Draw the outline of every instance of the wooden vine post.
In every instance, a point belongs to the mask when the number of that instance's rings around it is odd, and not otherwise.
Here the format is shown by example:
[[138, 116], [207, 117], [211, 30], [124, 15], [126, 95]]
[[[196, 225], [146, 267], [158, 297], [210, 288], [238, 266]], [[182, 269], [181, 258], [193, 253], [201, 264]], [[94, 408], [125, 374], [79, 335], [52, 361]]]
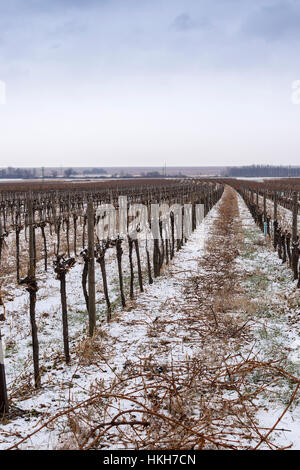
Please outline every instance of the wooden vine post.
[[140, 292], [142, 292], [144, 291], [143, 286], [142, 272], [140, 256], [139, 249], [139, 243], [137, 238], [135, 238], [134, 241], [134, 245], [136, 254], [138, 271], [138, 278], [139, 282]]
[[71, 258], [66, 260], [62, 255], [58, 255], [56, 261], [54, 261], [54, 269], [57, 275], [57, 278], [60, 282], [61, 303], [62, 309], [62, 318], [63, 332], [64, 352], [67, 365], [70, 363], [69, 341], [68, 324], [67, 305], [66, 282], [66, 275], [69, 270], [75, 265], [75, 259]]
[[95, 331], [96, 323], [95, 283], [95, 267], [94, 244], [94, 225], [95, 221], [94, 212], [93, 202], [91, 199], [88, 203], [87, 220], [88, 218], [88, 256], [89, 260], [88, 267], [88, 301], [89, 309], [88, 307], [89, 321], [89, 336], [92, 337]]
[[267, 213], [266, 206], [266, 191], [264, 191], [263, 194], [263, 209], [264, 223], [266, 220]]
[[277, 195], [277, 191], [275, 191], [274, 194], [274, 218], [273, 216], [274, 221], [277, 220], [277, 211], [278, 203], [277, 198], [278, 200]]
[[278, 228], [277, 213], [277, 203], [278, 205], [277, 191], [275, 191], [274, 194], [274, 204], [273, 223], [273, 227], [274, 231], [273, 236], [273, 244], [275, 251], [278, 243], [277, 238], [278, 234], [277, 233]]
[[119, 284], [120, 290], [121, 302], [123, 309], [126, 305], [126, 301], [125, 298], [123, 282], [122, 263], [122, 254], [123, 256], [122, 242], [123, 240], [118, 236], [115, 241], [117, 259], [119, 278]]
[[293, 216], [292, 235], [292, 239], [294, 242], [297, 241], [297, 225], [298, 207], [298, 196], [297, 192], [293, 192]]
[[67, 309], [66, 288], [66, 275], [67, 274], [63, 273], [60, 276], [60, 286], [61, 296], [62, 312], [63, 334], [64, 346], [64, 350], [66, 362], [68, 365], [70, 362], [69, 341], [68, 326]]
[[266, 237], [267, 233], [267, 217], [266, 200], [266, 192], [264, 189], [263, 194], [263, 226], [264, 234]]
[[159, 209], [157, 204], [152, 204], [151, 207], [151, 226], [153, 237], [153, 259], [154, 277], [157, 278], [160, 274], [160, 254], [159, 239], [160, 235], [159, 226]]
[[[292, 235], [292, 264], [294, 275], [294, 280], [299, 279], [298, 271], [299, 249], [298, 244], [297, 227], [298, 205], [298, 196], [297, 192], [293, 192], [293, 208]], [[299, 287], [299, 283], [298, 281], [298, 286], [296, 287]]]
[[100, 265], [103, 283], [103, 286], [104, 294], [107, 306], [107, 321], [109, 322], [111, 319], [111, 306], [108, 291], [107, 278], [106, 274], [105, 261], [105, 253], [107, 249], [109, 246], [109, 242], [104, 242], [102, 241], [98, 246], [96, 252], [96, 256], [97, 254], [96, 260]]
[[[8, 399], [6, 381], [5, 371], [4, 360], [4, 355], [2, 343], [2, 339], [1, 330], [0, 331], [0, 417], [9, 413]], [[0, 319], [1, 321], [1, 316]]]
[[148, 239], [146, 239], [146, 250], [147, 262], [148, 280], [149, 284], [152, 284], [153, 282], [153, 280], [151, 270], [151, 264], [150, 255], [148, 247]]
[[39, 366], [39, 347], [37, 331], [36, 316], [35, 308], [36, 306], [36, 293], [38, 289], [35, 274], [35, 260], [34, 233], [33, 212], [32, 199], [30, 194], [28, 201], [28, 210], [29, 232], [29, 265], [28, 278], [20, 282], [28, 285], [27, 290], [30, 296], [30, 318], [32, 334], [33, 361], [34, 365], [34, 375], [35, 387], [39, 388], [41, 384]]
[[20, 259], [19, 261], [20, 255], [20, 235], [21, 227], [19, 219], [20, 219], [20, 214], [18, 210], [17, 209], [16, 216], [16, 224], [15, 228], [16, 240], [16, 267], [17, 283], [19, 283], [20, 279]]
[[133, 239], [128, 234], [128, 243], [129, 255], [130, 273], [130, 298], [132, 299], [134, 296], [134, 273], [132, 256], [133, 248]]
[[86, 304], [87, 312], [89, 309], [89, 300], [87, 287], [88, 269], [89, 260], [88, 255], [88, 250], [86, 249], [81, 252], [81, 255], [84, 261], [84, 265], [82, 275], [82, 286], [85, 300]]

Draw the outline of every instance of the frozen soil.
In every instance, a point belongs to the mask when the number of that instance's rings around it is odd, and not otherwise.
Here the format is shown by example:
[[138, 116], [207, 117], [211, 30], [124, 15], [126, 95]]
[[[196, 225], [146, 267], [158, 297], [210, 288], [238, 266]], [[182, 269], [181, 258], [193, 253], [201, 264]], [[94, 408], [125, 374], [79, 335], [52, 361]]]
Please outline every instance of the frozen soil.
[[[300, 297], [290, 269], [281, 263], [271, 245], [255, 225], [242, 199], [231, 188], [226, 187], [223, 197], [207, 216], [159, 279], [127, 305], [126, 310], [116, 309], [111, 323], [106, 325], [99, 314], [97, 334], [91, 339], [86, 339], [86, 320], [79, 322], [80, 327], [73, 330], [71, 366], [66, 366], [57, 348], [61, 338], [57, 281], [48, 282], [37, 306], [46, 315], [47, 323], [43, 333], [53, 341], [53, 351], [48, 344], [43, 359], [42, 390], [33, 391], [30, 376], [30, 336], [28, 326], [23, 327], [22, 335], [6, 358], [10, 396], [14, 405], [26, 413], [0, 423], [0, 448], [41, 449], [71, 448], [88, 449], [117, 449], [266, 448], [300, 448], [299, 364], [300, 354]], [[73, 269], [69, 293], [71, 322], [77, 322], [75, 312], [81, 317], [86, 315], [83, 299], [79, 296], [81, 272], [79, 267]], [[22, 309], [26, 312], [27, 307], [21, 294], [15, 293], [4, 332], [12, 340], [19, 319], [13, 317]], [[51, 314], [57, 319], [50, 323]]]

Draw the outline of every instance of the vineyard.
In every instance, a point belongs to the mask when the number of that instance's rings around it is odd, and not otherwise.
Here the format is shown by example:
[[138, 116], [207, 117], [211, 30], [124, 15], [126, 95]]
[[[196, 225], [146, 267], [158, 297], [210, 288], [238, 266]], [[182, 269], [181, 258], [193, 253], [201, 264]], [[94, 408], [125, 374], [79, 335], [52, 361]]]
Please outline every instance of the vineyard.
[[0, 190], [0, 264], [1, 290], [0, 449], [175, 449], [266, 449], [300, 448], [299, 418], [300, 300], [299, 238], [298, 231], [300, 179], [283, 179], [260, 182], [230, 179], [194, 179], [190, 178], [69, 183], [24, 183], [2, 184]]

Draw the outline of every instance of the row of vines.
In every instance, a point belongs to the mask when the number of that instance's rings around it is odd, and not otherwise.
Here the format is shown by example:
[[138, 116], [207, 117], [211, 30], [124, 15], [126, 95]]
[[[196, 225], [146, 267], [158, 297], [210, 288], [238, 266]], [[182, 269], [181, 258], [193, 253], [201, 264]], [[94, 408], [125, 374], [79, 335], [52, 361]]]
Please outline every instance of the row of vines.
[[[82, 293], [86, 306], [88, 333], [91, 337], [95, 334], [97, 319], [96, 284], [96, 266], [100, 267], [107, 322], [111, 320], [113, 309], [107, 276], [107, 257], [114, 258], [118, 275], [119, 302], [122, 307], [126, 307], [126, 302], [135, 295], [135, 279], [137, 279], [138, 291], [142, 293], [146, 284], [152, 284], [187, 240], [187, 232], [178, 229], [178, 219], [182, 224], [184, 205], [189, 204], [192, 231], [197, 227], [197, 206], [202, 206], [204, 217], [222, 195], [224, 184], [211, 180], [152, 180], [135, 183], [131, 181], [114, 183], [65, 184], [54, 186], [50, 184], [19, 185], [2, 187], [0, 194], [0, 246], [1, 292], [0, 299], [2, 310], [0, 321], [6, 321], [4, 286], [20, 285], [27, 290], [29, 302], [29, 316], [32, 340], [32, 352], [35, 388], [41, 388], [41, 370], [39, 348], [39, 333], [36, 318], [36, 307], [41, 276], [55, 275], [59, 282], [60, 292], [62, 327], [62, 339], [65, 361], [68, 365], [71, 360], [68, 325], [68, 274], [74, 266], [80, 264]], [[2, 345], [0, 343], [0, 413], [9, 413]], [[159, 205], [157, 237], [150, 236], [153, 222], [151, 209], [153, 205]], [[102, 208], [115, 207], [117, 216], [113, 232], [108, 226], [110, 213]], [[128, 263], [130, 274], [128, 294], [124, 288], [124, 263]], [[124, 197], [126, 197], [125, 229], [120, 217]], [[142, 208], [146, 208], [146, 228], [140, 222]], [[142, 268], [141, 255], [146, 258], [146, 271]], [[172, 209], [175, 205], [180, 206], [181, 213]], [[122, 224], [124, 230], [118, 231]], [[126, 209], [133, 206], [135, 210]]]
[[300, 276], [299, 261], [300, 251], [298, 231], [299, 195], [297, 187], [300, 191], [299, 180], [295, 180], [293, 185], [290, 181], [281, 180], [277, 180], [265, 182], [260, 182], [231, 180], [230, 184], [240, 193], [249, 209], [256, 223], [260, 228], [264, 235], [272, 239], [273, 245], [278, 254], [279, 259], [293, 270], [293, 281], [298, 280], [297, 287], [300, 288]]

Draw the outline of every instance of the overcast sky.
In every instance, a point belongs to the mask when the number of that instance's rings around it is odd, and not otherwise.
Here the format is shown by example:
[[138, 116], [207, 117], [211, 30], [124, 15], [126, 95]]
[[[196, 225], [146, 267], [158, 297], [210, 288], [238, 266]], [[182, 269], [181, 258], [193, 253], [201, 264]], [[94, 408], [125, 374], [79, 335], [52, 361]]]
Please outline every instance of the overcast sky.
[[0, 80], [6, 83], [6, 104], [0, 105], [0, 166], [61, 166], [164, 165], [223, 165], [259, 163], [300, 164], [300, 105], [291, 103], [292, 82], [300, 79], [300, 0], [8, 0], [0, 0]]

